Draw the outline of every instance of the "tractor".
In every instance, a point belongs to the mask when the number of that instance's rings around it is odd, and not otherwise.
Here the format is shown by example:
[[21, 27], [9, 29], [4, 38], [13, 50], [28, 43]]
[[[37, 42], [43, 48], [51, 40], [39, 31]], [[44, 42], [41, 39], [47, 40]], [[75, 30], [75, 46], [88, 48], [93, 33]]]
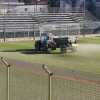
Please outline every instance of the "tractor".
[[57, 50], [55, 49], [60, 48], [61, 53], [64, 53], [68, 50], [74, 51], [75, 49], [72, 45], [72, 41], [68, 38], [70, 37], [54, 37], [52, 33], [46, 34], [48, 33], [42, 33], [40, 37], [40, 39], [35, 41], [35, 49], [36, 51], [49, 52], [52, 50]]

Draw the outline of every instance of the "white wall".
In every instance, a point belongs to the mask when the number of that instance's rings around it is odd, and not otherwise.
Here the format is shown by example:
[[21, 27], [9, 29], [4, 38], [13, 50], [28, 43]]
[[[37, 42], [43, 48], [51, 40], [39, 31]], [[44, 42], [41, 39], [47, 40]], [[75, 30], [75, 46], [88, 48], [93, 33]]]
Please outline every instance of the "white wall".
[[[42, 12], [47, 12], [47, 5], [27, 5], [23, 6], [19, 6], [13, 9], [12, 12], [20, 13], [24, 13], [35, 12], [39, 12], [37, 13]], [[26, 10], [25, 11], [25, 9], [26, 9]]]

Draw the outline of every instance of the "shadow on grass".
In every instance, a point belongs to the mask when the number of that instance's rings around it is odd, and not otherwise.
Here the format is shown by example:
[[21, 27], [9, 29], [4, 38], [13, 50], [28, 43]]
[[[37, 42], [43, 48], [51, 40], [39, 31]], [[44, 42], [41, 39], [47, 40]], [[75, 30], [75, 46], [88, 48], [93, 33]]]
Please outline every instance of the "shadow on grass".
[[2, 50], [2, 52], [19, 52], [23, 54], [31, 54], [29, 55], [34, 54], [62, 54], [59, 52], [53, 52], [41, 51], [37, 51], [34, 49], [18, 49], [14, 50]]

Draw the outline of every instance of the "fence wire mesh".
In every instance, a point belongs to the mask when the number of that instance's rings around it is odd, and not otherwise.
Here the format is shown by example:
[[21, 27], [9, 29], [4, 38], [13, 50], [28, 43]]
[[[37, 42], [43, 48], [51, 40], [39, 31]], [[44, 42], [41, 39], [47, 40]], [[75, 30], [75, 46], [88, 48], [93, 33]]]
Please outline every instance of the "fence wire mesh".
[[71, 77], [64, 77], [66, 78], [60, 77], [54, 77], [53, 80], [53, 85], [52, 94], [53, 100], [99, 100], [100, 98], [100, 88], [99, 84], [98, 84], [94, 82], [90, 82], [87, 80], [78, 80]]
[[[50, 78], [52, 79], [51, 86], [51, 100], [100, 100], [100, 75], [94, 75], [90, 73], [80, 72], [72, 71], [68, 69], [64, 70], [62, 70], [59, 68], [49, 67], [54, 73], [54, 75]], [[41, 65], [37, 64], [31, 65], [33, 64], [28, 65], [27, 63], [24, 63], [24, 66], [21, 62], [18, 64], [15, 62], [17, 61], [11, 61], [10, 76], [10, 100], [48, 100], [48, 76], [43, 70], [41, 67]], [[0, 98], [3, 100], [7, 100], [7, 70], [5, 66], [0, 62]]]
[[3, 100], [7, 100], [7, 70], [1, 61], [0, 62], [0, 98]]
[[48, 89], [47, 85], [48, 85], [47, 81], [47, 77], [45, 75], [41, 75], [40, 72], [41, 74], [41, 69], [39, 74], [37, 71], [35, 72], [30, 66], [22, 68], [24, 67], [22, 66], [19, 67], [21, 68], [15, 68], [13, 65], [13, 69], [11, 73], [11, 93], [10, 98], [11, 96], [10, 100], [47, 100], [47, 93]]

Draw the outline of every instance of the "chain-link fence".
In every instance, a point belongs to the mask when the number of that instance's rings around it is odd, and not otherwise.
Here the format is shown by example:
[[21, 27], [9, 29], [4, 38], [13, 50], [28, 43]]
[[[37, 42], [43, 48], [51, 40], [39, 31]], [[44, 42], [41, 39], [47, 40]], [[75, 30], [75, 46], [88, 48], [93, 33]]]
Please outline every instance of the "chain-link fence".
[[[42, 68], [42, 65], [36, 64], [32, 64], [24, 63], [13, 60], [9, 60], [11, 67], [7, 67], [3, 65], [5, 64], [1, 61], [0, 62], [0, 98], [3, 100], [100, 100], [100, 75], [95, 75], [91, 73], [81, 72], [69, 70], [70, 69], [65, 70], [58, 68], [49, 67], [49, 69], [46, 67]], [[49, 71], [52, 70], [53, 74], [53, 76], [51, 72]], [[9, 72], [8, 73], [8, 68], [9, 68]], [[9, 73], [9, 78], [8, 76]]]

